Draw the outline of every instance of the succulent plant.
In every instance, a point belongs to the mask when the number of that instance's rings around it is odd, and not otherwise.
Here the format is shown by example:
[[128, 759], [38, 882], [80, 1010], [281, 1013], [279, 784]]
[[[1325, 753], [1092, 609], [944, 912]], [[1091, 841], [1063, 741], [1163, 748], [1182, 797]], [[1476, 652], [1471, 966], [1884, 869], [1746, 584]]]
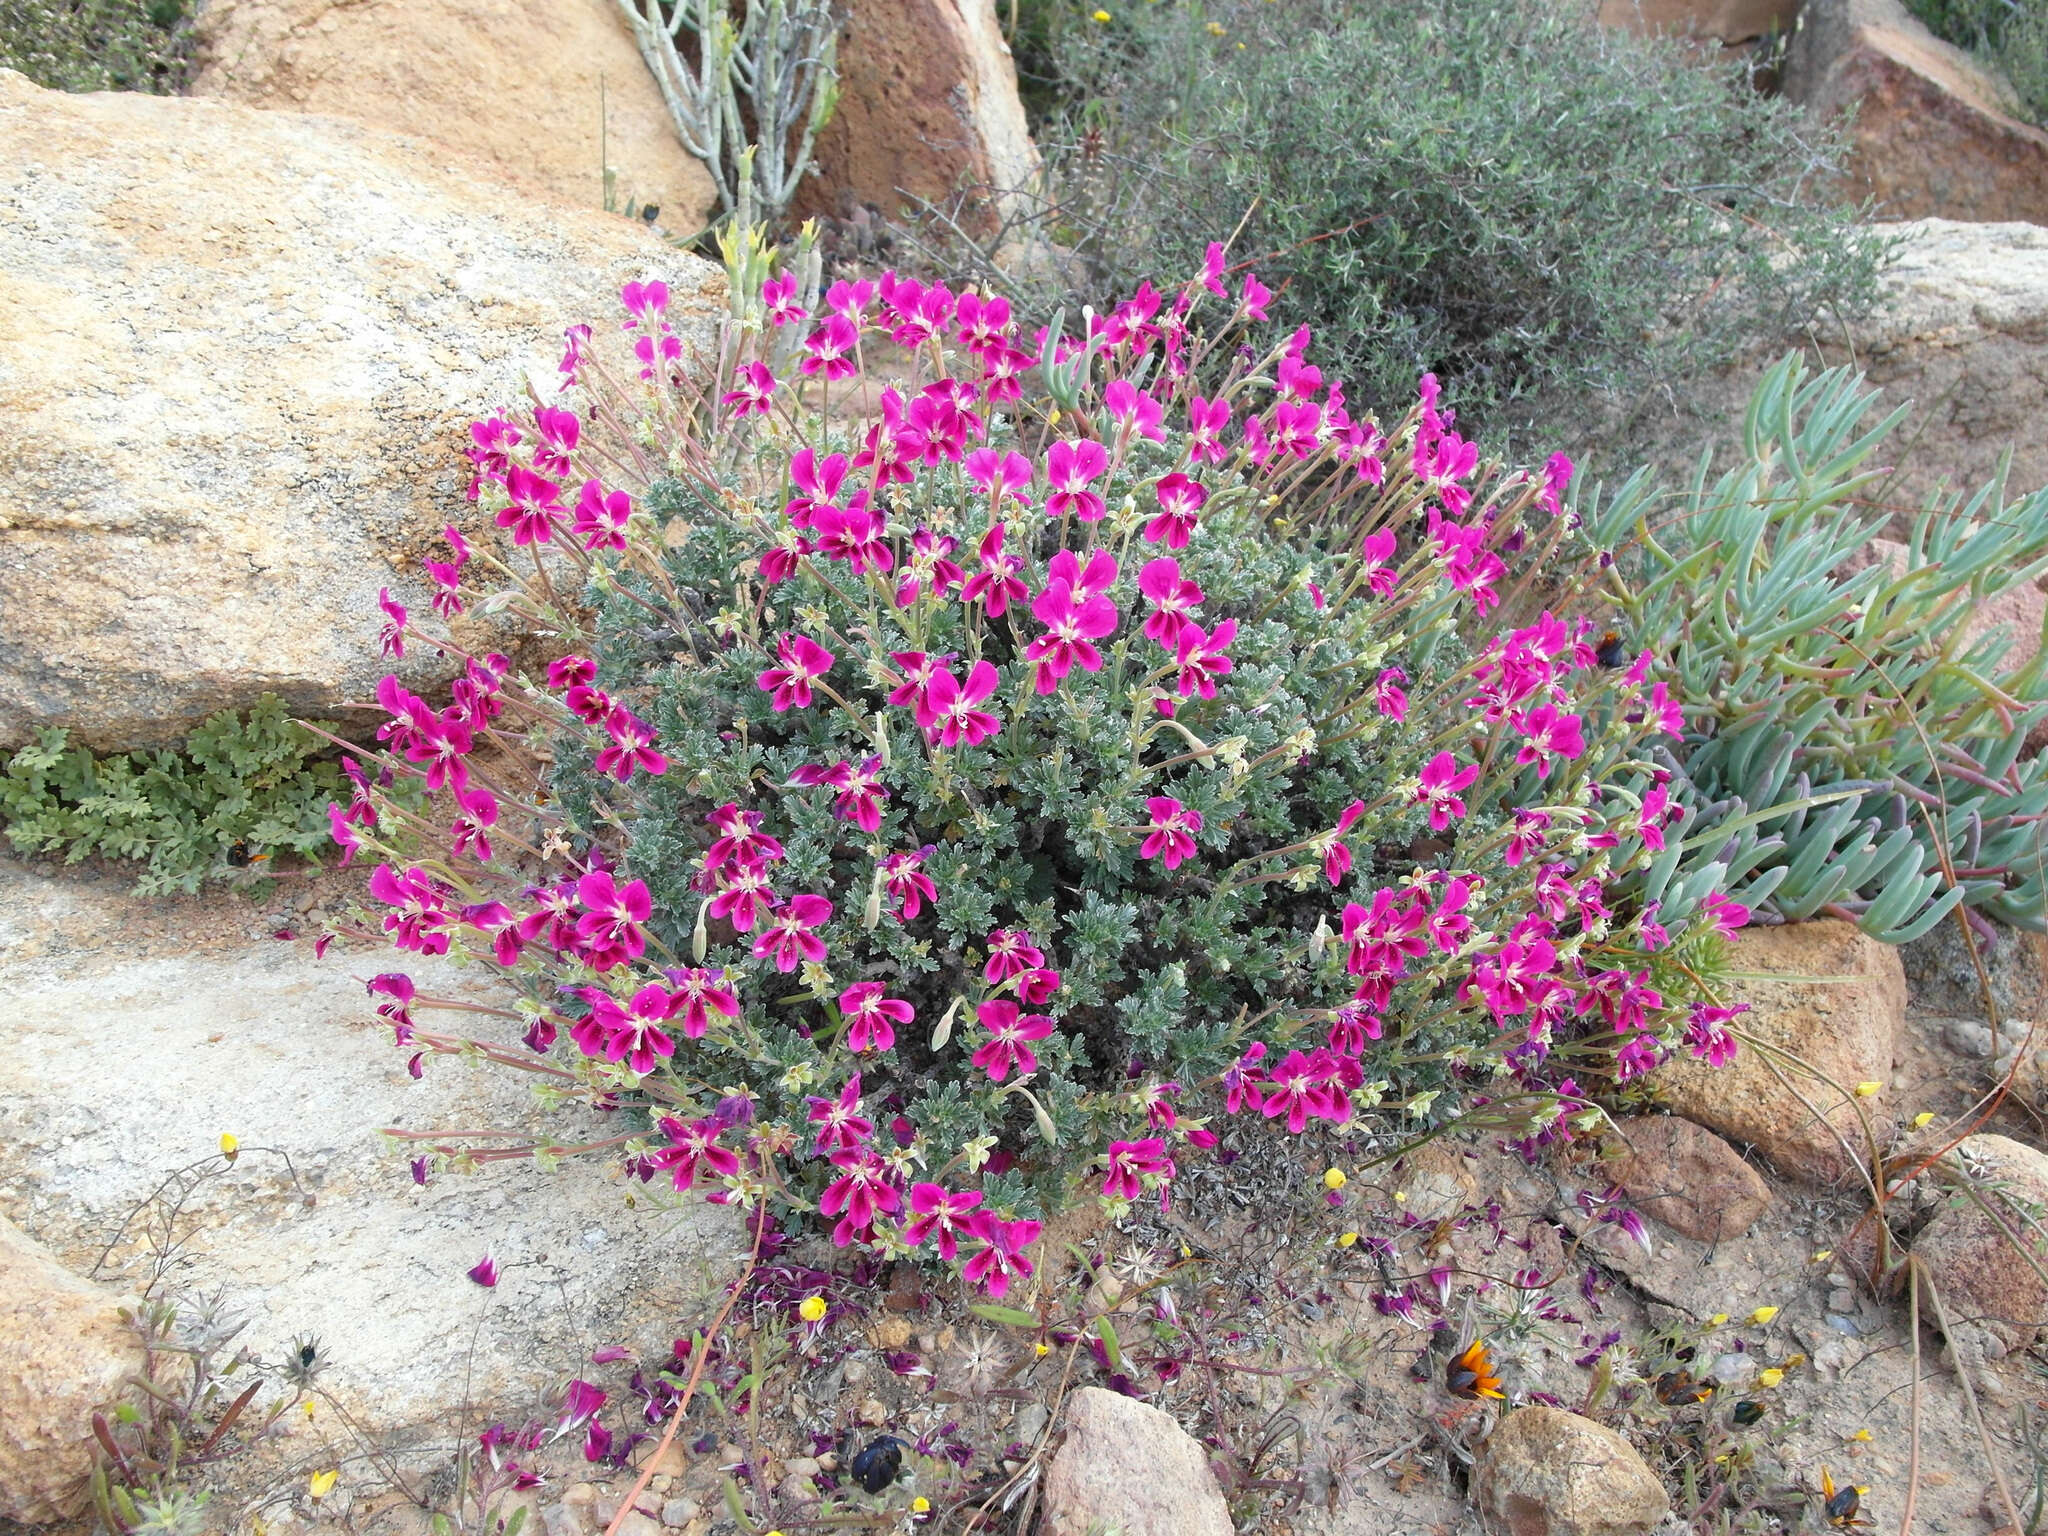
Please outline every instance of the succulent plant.
[[2048, 767], [2023, 750], [2030, 730], [2048, 717], [2048, 656], [2008, 662], [2020, 637], [1971, 623], [1983, 604], [2048, 572], [2048, 490], [2008, 501], [2004, 473], [1972, 494], [1940, 493], [1914, 518], [1902, 553], [1872, 549], [1892, 518], [1880, 495], [1890, 472], [1879, 452], [1909, 412], [1904, 406], [1876, 419], [1877, 392], [1846, 367], [1810, 376], [1795, 354], [1770, 369], [1748, 403], [1739, 462], [1711, 481], [1711, 454], [1703, 455], [1689, 485], [1674, 492], [1641, 470], [1610, 496], [1590, 492], [1578, 509], [1600, 547], [1621, 552], [1604, 575], [1636, 643], [1648, 646], [1679, 679], [1687, 730], [1668, 756], [1688, 818], [1681, 837], [1644, 879], [1647, 898], [1715, 870], [1712, 879], [1744, 902], [1789, 920], [1840, 915], [1890, 943], [1914, 939], [1960, 905], [2036, 931], [2045, 927], [2041, 819], [2048, 810]]

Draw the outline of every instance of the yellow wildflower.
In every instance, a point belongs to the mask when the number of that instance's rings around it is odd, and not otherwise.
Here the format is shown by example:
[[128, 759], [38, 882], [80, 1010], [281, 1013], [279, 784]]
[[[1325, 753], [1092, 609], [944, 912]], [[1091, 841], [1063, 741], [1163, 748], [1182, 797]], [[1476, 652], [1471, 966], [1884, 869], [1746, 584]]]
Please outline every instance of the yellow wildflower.
[[1333, 1192], [1341, 1190], [1348, 1181], [1347, 1176], [1341, 1168], [1333, 1166], [1327, 1169], [1322, 1176], [1322, 1181], [1326, 1189]]
[[1358, 1240], [1359, 1234], [1355, 1231], [1348, 1231], [1337, 1237], [1337, 1243], [1340, 1248], [1349, 1248], [1355, 1245]]
[[1776, 1306], [1767, 1305], [1756, 1308], [1750, 1316], [1749, 1321], [1755, 1325], [1767, 1325], [1778, 1315], [1781, 1309]]
[[327, 1471], [315, 1473], [310, 1476], [308, 1486], [310, 1496], [316, 1500], [323, 1498], [333, 1490], [338, 1478], [338, 1469], [331, 1469]]
[[219, 1140], [219, 1150], [221, 1155], [232, 1161], [237, 1156], [239, 1148], [239, 1139], [231, 1133], [223, 1133]]
[[1781, 1368], [1771, 1367], [1760, 1372], [1757, 1379], [1760, 1386], [1767, 1388], [1773, 1388], [1777, 1386], [1783, 1381], [1785, 1373]]
[[800, 1316], [806, 1323], [816, 1323], [824, 1317], [828, 1309], [828, 1304], [823, 1296], [814, 1294], [804, 1299], [800, 1304], [798, 1310]]
[[1854, 1090], [1858, 1097], [1868, 1097], [1873, 1096], [1879, 1092], [1883, 1086], [1882, 1082], [1874, 1080], [1866, 1080], [1856, 1084]]

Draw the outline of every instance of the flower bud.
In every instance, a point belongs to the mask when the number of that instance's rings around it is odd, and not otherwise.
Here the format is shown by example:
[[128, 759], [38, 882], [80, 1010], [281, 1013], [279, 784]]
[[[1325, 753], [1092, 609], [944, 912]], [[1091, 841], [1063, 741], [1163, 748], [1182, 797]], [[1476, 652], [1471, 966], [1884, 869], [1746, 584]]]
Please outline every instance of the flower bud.
[[878, 709], [874, 715], [873, 736], [881, 763], [886, 768], [892, 765], [892, 752], [885, 711]]
[[1318, 923], [1309, 940], [1308, 951], [1311, 962], [1317, 964], [1321, 962], [1332, 934], [1327, 918], [1327, 913], [1319, 916]]
[[931, 1040], [931, 1048], [935, 1051], [942, 1049], [950, 1038], [955, 1017], [965, 1000], [957, 994], [935, 1026]]
[[707, 923], [709, 899], [700, 903], [692, 933], [691, 953], [694, 963], [702, 964], [708, 948], [708, 928]]

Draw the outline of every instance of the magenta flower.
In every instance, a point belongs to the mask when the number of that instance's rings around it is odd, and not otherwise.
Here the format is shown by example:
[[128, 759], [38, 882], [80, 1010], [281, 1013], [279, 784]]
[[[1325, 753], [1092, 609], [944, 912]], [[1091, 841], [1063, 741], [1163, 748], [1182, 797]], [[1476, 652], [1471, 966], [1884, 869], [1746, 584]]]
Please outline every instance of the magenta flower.
[[867, 506], [864, 493], [860, 493], [848, 507], [825, 507], [818, 510], [812, 525], [817, 538], [816, 549], [828, 559], [849, 561], [856, 576], [871, 570], [885, 573], [893, 567], [894, 557], [890, 547], [882, 541], [884, 526], [882, 517]]
[[877, 285], [871, 280], [862, 279], [854, 281], [837, 280], [826, 290], [825, 299], [827, 312], [844, 317], [857, 327], [863, 325], [865, 307], [874, 300]]
[[566, 514], [558, 499], [559, 485], [522, 466], [512, 464], [507, 471], [504, 485], [511, 502], [496, 514], [497, 526], [513, 530], [514, 545], [522, 546], [550, 541], [554, 518]]
[[1306, 459], [1316, 451], [1322, 422], [1321, 407], [1312, 401], [1297, 401], [1282, 399], [1274, 407], [1274, 449], [1298, 459]]
[[1463, 914], [1472, 897], [1483, 882], [1476, 878], [1454, 877], [1445, 884], [1443, 894], [1429, 918], [1426, 930], [1430, 940], [1440, 951], [1447, 954], [1455, 952], [1473, 929], [1472, 920]]
[[1265, 321], [1268, 317], [1266, 307], [1271, 298], [1271, 291], [1258, 281], [1254, 275], [1247, 273], [1243, 280], [1240, 291], [1240, 310], [1247, 319]]
[[934, 850], [931, 844], [914, 851], [888, 854], [881, 861], [885, 890], [899, 902], [898, 916], [900, 921], [908, 922], [919, 916], [924, 902], [935, 902], [936, 890], [931, 878], [923, 872], [922, 863]]
[[959, 1234], [967, 1230], [967, 1222], [985, 1197], [979, 1190], [951, 1191], [936, 1183], [922, 1181], [911, 1188], [908, 1203], [914, 1218], [903, 1227], [902, 1238], [908, 1246], [917, 1247], [936, 1233], [936, 1249], [941, 1260], [951, 1263], [957, 1256]]
[[453, 916], [445, 907], [443, 894], [426, 872], [415, 865], [399, 872], [386, 862], [373, 871], [367, 887], [372, 898], [395, 910], [384, 918], [383, 930], [394, 936], [392, 942], [397, 949], [431, 955], [446, 954], [450, 940], [443, 930], [452, 924]]
[[583, 538], [586, 551], [626, 549], [625, 530], [631, 518], [633, 502], [625, 491], [605, 492], [599, 480], [592, 478], [584, 481], [580, 491], [571, 531]]
[[995, 930], [988, 935], [989, 951], [984, 969], [985, 980], [992, 986], [1028, 970], [1043, 966], [1045, 957], [1025, 930]]
[[1547, 704], [1511, 717], [1511, 723], [1525, 738], [1515, 757], [1518, 764], [1536, 763], [1539, 779], [1546, 778], [1554, 758], [1577, 759], [1585, 750], [1581, 716], [1563, 713], [1552, 705]]
[[712, 873], [714, 893], [706, 910], [711, 918], [729, 921], [737, 932], [747, 933], [780, 902], [770, 886], [766, 865], [756, 862], [736, 860], [718, 866]]
[[1179, 636], [1191, 619], [1193, 611], [1203, 600], [1203, 590], [1192, 580], [1182, 576], [1178, 560], [1163, 555], [1150, 561], [1140, 570], [1139, 591], [1154, 606], [1144, 625], [1144, 633], [1170, 652], [1177, 650]]
[[1120, 573], [1117, 558], [1108, 549], [1098, 549], [1089, 554], [1085, 568], [1074, 551], [1062, 549], [1053, 555], [1048, 566], [1048, 583], [1062, 581], [1069, 585], [1077, 602], [1085, 602], [1098, 595], [1107, 595], [1113, 588]]
[[1020, 1001], [1027, 1006], [1041, 1006], [1050, 1001], [1061, 985], [1061, 974], [1057, 971], [1042, 967], [1025, 970], [1018, 976], [1016, 991]]
[[670, 1000], [670, 1018], [679, 1017], [682, 1032], [689, 1040], [702, 1038], [708, 1026], [710, 1013], [714, 1011], [726, 1018], [738, 1017], [739, 1007], [735, 992], [723, 982], [723, 971], [715, 969], [681, 968], [664, 973], [676, 989]]
[[971, 352], [983, 354], [1005, 345], [1011, 324], [1011, 307], [1007, 299], [997, 296], [986, 298], [970, 290], [961, 294], [956, 303], [956, 339]]
[[1103, 1195], [1111, 1199], [1134, 1200], [1143, 1192], [1143, 1178], [1150, 1175], [1166, 1183], [1174, 1176], [1175, 1166], [1167, 1152], [1164, 1139], [1156, 1136], [1134, 1141], [1111, 1141], [1108, 1147]]
[[1225, 272], [1225, 248], [1221, 242], [1210, 242], [1205, 253], [1204, 270], [1201, 283], [1219, 298], [1228, 296], [1223, 280]]
[[1701, 905], [1701, 909], [1709, 915], [1720, 932], [1730, 938], [1750, 921], [1751, 912], [1748, 907], [1719, 892], [1713, 892]]
[[1408, 676], [1402, 668], [1395, 667], [1382, 670], [1375, 683], [1375, 706], [1379, 714], [1398, 723], [1405, 721], [1409, 701], [1407, 693], [1398, 685], [1407, 682]]
[[458, 856], [471, 852], [480, 862], [490, 862], [493, 852], [487, 833], [498, 819], [499, 809], [496, 798], [479, 788], [456, 792], [459, 813], [452, 822], [450, 831], [451, 851]]
[[492, 1258], [487, 1254], [466, 1272], [468, 1277], [479, 1286], [486, 1288], [495, 1287], [499, 1278], [497, 1266]]
[[971, 1283], [983, 1286], [993, 1298], [1002, 1299], [1013, 1281], [1028, 1278], [1034, 1271], [1034, 1264], [1022, 1254], [1040, 1236], [1041, 1224], [1034, 1220], [1003, 1221], [984, 1208], [970, 1215], [967, 1228], [969, 1234], [984, 1244], [963, 1266], [963, 1278]]
[[645, 883], [636, 879], [618, 887], [609, 871], [595, 870], [582, 876], [576, 887], [577, 899], [586, 910], [576, 924], [576, 936], [584, 961], [599, 972], [641, 957], [647, 944], [643, 926], [651, 917], [651, 899]]
[[676, 999], [660, 984], [650, 984], [639, 989], [624, 1008], [606, 992], [596, 988], [583, 989], [583, 997], [592, 1004], [592, 1011], [571, 1033], [586, 1055], [602, 1054], [608, 1062], [625, 1062], [631, 1072], [644, 1077], [674, 1053], [674, 1041], [661, 1027], [674, 1011]]
[[1103, 396], [1105, 409], [1119, 424], [1124, 439], [1135, 433], [1155, 442], [1163, 442], [1163, 406], [1149, 394], [1139, 390], [1127, 380], [1119, 379], [1107, 385]]
[[665, 316], [669, 295], [666, 285], [657, 279], [647, 282], [629, 281], [622, 286], [620, 297], [622, 305], [628, 312], [628, 319], [622, 324], [622, 329], [630, 330], [638, 328], [644, 331], [664, 330], [668, 328]]
[[1498, 1020], [1523, 1014], [1542, 1003], [1557, 987], [1551, 976], [1557, 961], [1554, 949], [1545, 939], [1532, 938], [1525, 942], [1511, 938], [1493, 955], [1476, 959], [1467, 986], [1481, 997]]
[[501, 417], [493, 417], [488, 420], [471, 422], [470, 429], [473, 445], [463, 453], [476, 469], [467, 491], [468, 500], [477, 501], [484, 481], [503, 482], [510, 468], [509, 450], [524, 440], [523, 436], [511, 422]]
[[828, 1099], [814, 1095], [807, 1098], [809, 1124], [819, 1127], [814, 1152], [820, 1156], [864, 1147], [874, 1134], [874, 1122], [859, 1113], [861, 1093], [861, 1073], [855, 1072], [834, 1099]]
[[1021, 493], [1032, 484], [1033, 472], [1029, 459], [1015, 450], [999, 453], [995, 448], [981, 448], [968, 455], [963, 466], [966, 478], [976, 489], [991, 497], [991, 520], [1000, 518], [1004, 501], [1011, 499], [1028, 506], [1031, 499]]
[[1118, 624], [1117, 607], [1108, 597], [1098, 594], [1079, 599], [1067, 581], [1052, 581], [1033, 603], [1032, 613], [1048, 630], [1030, 643], [1024, 656], [1036, 665], [1034, 688], [1040, 695], [1050, 695], [1075, 664], [1090, 672], [1099, 671], [1103, 663], [1100, 652], [1091, 642], [1111, 635]]
[[1004, 554], [1005, 527], [997, 521], [985, 533], [977, 550], [982, 568], [967, 581], [960, 595], [963, 604], [983, 603], [990, 618], [1001, 617], [1010, 603], [1022, 603], [1028, 595], [1028, 588], [1018, 575], [1023, 565], [1022, 558]]
[[1341, 1124], [1349, 1120], [1350, 1100], [1335, 1081], [1337, 1058], [1324, 1047], [1306, 1055], [1298, 1049], [1290, 1052], [1262, 1087], [1261, 1114], [1270, 1119], [1286, 1114], [1288, 1132], [1300, 1135], [1311, 1116]]
[[914, 1019], [914, 1009], [909, 1002], [886, 997], [882, 982], [857, 982], [846, 988], [839, 997], [839, 1008], [848, 1025], [846, 1040], [849, 1051], [857, 1054], [868, 1050], [885, 1051], [893, 1048], [896, 1024], [908, 1025]]
[[1107, 451], [1101, 443], [1089, 439], [1056, 441], [1047, 452], [1047, 477], [1051, 492], [1046, 501], [1046, 511], [1049, 516], [1073, 515], [1082, 522], [1097, 522], [1105, 515], [1106, 507], [1102, 496], [1091, 488], [1093, 482], [1106, 473], [1108, 465]]
[[1151, 829], [1140, 848], [1140, 858], [1160, 858], [1168, 872], [1196, 854], [1196, 845], [1191, 834], [1203, 827], [1202, 813], [1184, 807], [1179, 800], [1167, 797], [1150, 797], [1146, 802]]
[[843, 1150], [832, 1155], [830, 1162], [842, 1172], [820, 1195], [820, 1214], [841, 1217], [832, 1234], [834, 1245], [844, 1247], [855, 1241], [872, 1241], [875, 1218], [901, 1209], [901, 1198], [893, 1183], [889, 1165], [866, 1148]]
[[1155, 492], [1161, 511], [1146, 524], [1142, 534], [1149, 543], [1164, 542], [1169, 548], [1177, 550], [1185, 548], [1199, 520], [1198, 514], [1208, 497], [1206, 489], [1183, 473], [1175, 472], [1158, 481]]
[[949, 557], [956, 546], [955, 538], [935, 534], [927, 528], [919, 527], [912, 536], [910, 553], [899, 577], [894, 599], [897, 607], [906, 609], [916, 603], [925, 588], [929, 587], [935, 596], [942, 598], [951, 590], [961, 587], [966, 579], [964, 570]]
[[380, 642], [383, 654], [393, 660], [402, 659], [405, 648], [404, 639], [408, 616], [407, 609], [391, 597], [388, 588], [380, 588], [377, 601], [387, 619], [380, 632]]
[[644, 1162], [651, 1171], [670, 1173], [673, 1188], [678, 1192], [690, 1190], [700, 1168], [712, 1176], [730, 1176], [739, 1172], [739, 1161], [734, 1152], [720, 1145], [718, 1139], [725, 1126], [713, 1118], [705, 1118], [686, 1124], [673, 1117], [663, 1116], [659, 1122], [660, 1129], [669, 1139], [669, 1145], [649, 1152]]
[[665, 774], [668, 764], [667, 758], [652, 747], [656, 737], [655, 729], [622, 705], [614, 705], [604, 722], [612, 743], [596, 754], [593, 765], [597, 773], [609, 775], [619, 782], [625, 783], [636, 770], [655, 776]]
[[805, 447], [791, 459], [789, 473], [792, 484], [798, 493], [785, 504], [784, 514], [799, 529], [809, 529], [818, 514], [828, 509], [840, 509], [839, 494], [850, 472], [846, 455], [834, 453], [819, 462], [814, 450]]
[[1691, 1008], [1684, 1036], [1693, 1056], [1707, 1061], [1710, 1066], [1719, 1068], [1734, 1058], [1738, 1050], [1738, 1043], [1735, 1037], [1725, 1026], [1750, 1008], [1747, 1003], [1723, 1009], [1696, 1002]]
[[1246, 1104], [1255, 1109], [1261, 1108], [1265, 1070], [1262, 1064], [1267, 1052], [1266, 1044], [1254, 1042], [1246, 1050], [1237, 1062], [1224, 1072], [1222, 1082], [1226, 1095], [1226, 1112], [1234, 1115]]
[[770, 411], [772, 398], [777, 383], [766, 363], [757, 360], [744, 365], [735, 372], [734, 388], [721, 396], [721, 404], [730, 409], [738, 419], [751, 414], [767, 415]]
[[1445, 830], [1452, 820], [1465, 816], [1467, 808], [1459, 793], [1477, 780], [1481, 769], [1477, 763], [1460, 770], [1450, 752], [1446, 750], [1438, 753], [1421, 771], [1416, 801], [1428, 807], [1430, 828], [1435, 831]]
[[780, 841], [760, 831], [763, 819], [760, 812], [740, 810], [736, 803], [729, 802], [707, 814], [705, 820], [717, 835], [704, 854], [705, 865], [714, 869], [729, 862], [776, 861], [786, 857]]
[[1398, 581], [1398, 571], [1394, 564], [1396, 544], [1395, 535], [1391, 529], [1382, 529], [1364, 538], [1361, 545], [1360, 574], [1365, 577], [1368, 589], [1376, 596], [1386, 596], [1393, 591]]
[[843, 315], [831, 315], [809, 333], [804, 342], [804, 356], [798, 368], [807, 377], [822, 375], [829, 382], [852, 376], [860, 370], [853, 354], [858, 342], [858, 327]]
[[794, 272], [786, 272], [782, 276], [765, 280], [761, 292], [762, 302], [767, 309], [770, 322], [779, 327], [794, 323], [808, 317], [808, 311], [796, 303], [798, 284]]
[[1189, 462], [1219, 464], [1228, 457], [1229, 450], [1222, 440], [1222, 434], [1228, 425], [1232, 412], [1229, 403], [1220, 396], [1212, 402], [1196, 394], [1190, 402]]
[[945, 669], [956, 653], [937, 655], [920, 652], [891, 652], [891, 659], [904, 670], [904, 678], [895, 684], [887, 697], [891, 705], [910, 708], [919, 726], [928, 729], [934, 724], [936, 718], [930, 706], [930, 691], [937, 674]]
[[793, 785], [825, 785], [836, 789], [835, 814], [839, 819], [854, 821], [862, 830], [873, 832], [879, 829], [882, 802], [890, 794], [881, 782], [882, 765], [879, 756], [870, 756], [857, 766], [845, 760], [829, 767], [809, 765], [798, 768], [788, 781]]
[[815, 894], [800, 894], [793, 897], [763, 928], [752, 947], [755, 958], [771, 958], [779, 972], [793, 972], [802, 960], [823, 961], [827, 948], [812, 930], [830, 920], [833, 908], [828, 900]]
[[1365, 802], [1355, 798], [1341, 813], [1335, 831], [1335, 837], [1325, 855], [1324, 870], [1327, 881], [1335, 888], [1352, 869], [1353, 857], [1350, 848], [1342, 839], [1366, 810]]
[[995, 1082], [1002, 1082], [1013, 1069], [1028, 1073], [1035, 1070], [1038, 1059], [1027, 1042], [1042, 1040], [1052, 1033], [1053, 1021], [1044, 1015], [1021, 1015], [1018, 1004], [1010, 999], [998, 998], [979, 1003], [977, 1011], [979, 1021], [992, 1037], [972, 1054], [972, 1062]]
[[1555, 517], [1563, 513], [1562, 499], [1574, 475], [1573, 461], [1565, 454], [1560, 452], [1552, 455], [1546, 464], [1538, 502]]
[[550, 1438], [557, 1439], [582, 1429], [592, 1421], [608, 1400], [608, 1394], [590, 1383], [575, 1378], [566, 1388], [560, 1417]]
[[343, 851], [339, 867], [346, 869], [364, 845], [348, 816], [336, 802], [329, 801], [326, 808], [330, 823], [330, 839]]
[[812, 702], [812, 682], [828, 673], [836, 659], [833, 654], [806, 636], [784, 633], [778, 639], [778, 658], [783, 665], [760, 672], [757, 679], [760, 689], [771, 693], [771, 707], [778, 713], [794, 708], [807, 708]]
[[974, 664], [964, 685], [946, 668], [933, 676], [925, 701], [931, 717], [927, 726], [937, 744], [952, 748], [964, 741], [972, 747], [1000, 732], [1001, 723], [996, 715], [976, 707], [992, 695], [999, 684], [998, 670], [985, 659]]
[[1198, 691], [1203, 699], [1215, 698], [1217, 679], [1231, 672], [1234, 666], [1226, 651], [1236, 637], [1236, 620], [1227, 618], [1220, 621], [1212, 631], [1205, 632], [1201, 626], [1190, 621], [1183, 623], [1176, 645], [1176, 661], [1178, 666], [1177, 691], [1183, 698]]

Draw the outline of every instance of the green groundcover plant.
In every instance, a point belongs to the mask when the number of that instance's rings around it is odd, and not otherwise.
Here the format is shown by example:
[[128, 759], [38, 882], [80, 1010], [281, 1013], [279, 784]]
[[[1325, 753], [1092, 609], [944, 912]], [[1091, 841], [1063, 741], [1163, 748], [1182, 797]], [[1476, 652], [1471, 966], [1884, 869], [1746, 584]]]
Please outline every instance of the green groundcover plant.
[[1704, 63], [1670, 42], [1592, 25], [1584, 7], [1525, 0], [1138, 0], [1098, 7], [1093, 0], [1036, 0], [1018, 21], [1029, 67], [1060, 82], [1039, 136], [1049, 158], [1044, 212], [1079, 293], [1122, 291], [1147, 273], [1190, 269], [1215, 231], [1243, 224], [1232, 248], [1256, 257], [1282, 325], [1308, 323], [1363, 398], [1388, 399], [1428, 369], [1497, 430], [1554, 429], [1558, 402], [1599, 390], [1628, 400], [1709, 367], [1759, 336], [1795, 335], [1822, 314], [1853, 312], [1869, 300], [1885, 244], [1850, 210], [1822, 200], [1837, 140], [1791, 105], [1757, 91], [1743, 71]]
[[[728, 234], [733, 309], [710, 350], [684, 349], [658, 281], [623, 291], [635, 362], [621, 370], [584, 325], [571, 330], [556, 399], [473, 425], [474, 497], [510, 539], [502, 558], [450, 529], [451, 559], [428, 566], [441, 616], [478, 604], [560, 637], [544, 679], [476, 654], [443, 709], [385, 680], [379, 742], [329, 816], [346, 856], [372, 862], [369, 915], [404, 954], [468, 956], [504, 984], [502, 1004], [430, 995], [400, 970], [370, 983], [416, 1073], [435, 1055], [477, 1056], [534, 1074], [549, 1102], [590, 1104], [619, 1117], [613, 1134], [573, 1143], [543, 1133], [403, 1131], [418, 1176], [510, 1158], [608, 1153], [650, 1185], [820, 1220], [840, 1246], [936, 1254], [995, 1299], [1030, 1268], [1042, 1217], [1076, 1194], [1161, 1203], [1220, 1115], [1256, 1115], [1293, 1134], [1397, 1105], [1424, 1131], [1462, 1113], [1533, 1150], [1573, 1134], [1595, 1086], [1635, 1077], [1673, 1050], [1724, 1060], [1735, 1044], [1709, 990], [1724, 936], [1746, 920], [1711, 861], [1674, 873], [1687, 822], [1651, 752], [1680, 722], [1654, 656], [1620, 651], [1541, 593], [1576, 559], [1596, 570], [1561, 453], [1534, 471], [1481, 463], [1426, 377], [1411, 406], [1387, 420], [1354, 411], [1301, 332], [1271, 331], [1268, 287], [1211, 247], [1188, 283], [1028, 336], [1001, 297], [885, 275], [818, 286], [813, 262], [773, 276], [758, 235]], [[386, 650], [428, 644], [404, 607], [387, 599]], [[433, 1028], [437, 1010], [501, 1020], [498, 1037]], [[418, 811], [396, 805], [379, 780], [413, 781], [430, 797]]]
[[61, 854], [68, 864], [99, 856], [143, 863], [138, 889], [148, 895], [197, 890], [208, 877], [242, 875], [279, 852], [313, 855], [329, 845], [323, 808], [344, 784], [342, 772], [313, 731], [289, 718], [280, 699], [267, 695], [245, 715], [224, 711], [204, 721], [181, 748], [105, 755], [69, 745], [66, 730], [40, 729], [36, 741], [0, 761], [0, 823], [13, 847], [25, 853]]

